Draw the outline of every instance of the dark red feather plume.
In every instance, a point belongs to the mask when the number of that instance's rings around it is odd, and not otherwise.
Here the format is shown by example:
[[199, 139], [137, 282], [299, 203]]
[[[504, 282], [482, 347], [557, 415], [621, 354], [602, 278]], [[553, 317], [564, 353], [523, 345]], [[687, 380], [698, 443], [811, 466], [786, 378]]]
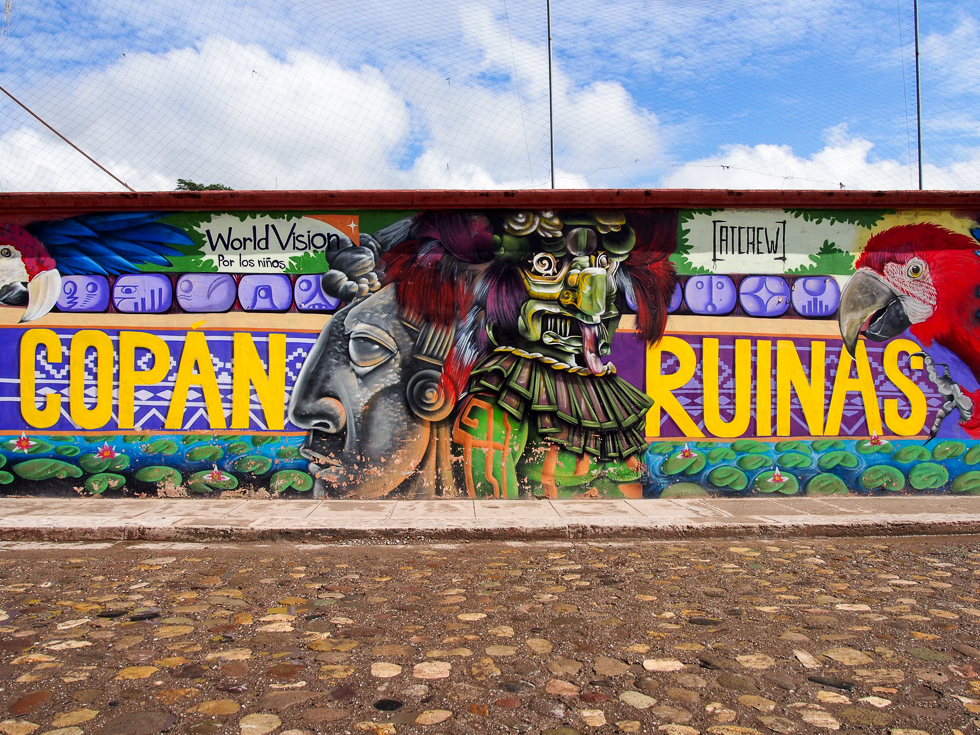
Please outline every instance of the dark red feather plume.
[[423, 244], [418, 241], [408, 241], [397, 246], [385, 255], [385, 284], [394, 283], [396, 288], [396, 297], [400, 308], [418, 315], [424, 320], [444, 326], [452, 325], [458, 317], [460, 305], [458, 289], [452, 282], [446, 279], [438, 266], [441, 256], [430, 244]]
[[636, 235], [636, 243], [625, 263], [627, 271], [633, 282], [637, 308], [637, 327], [642, 337], [649, 343], [655, 343], [663, 336], [666, 326], [668, 305], [677, 281], [675, 268], [669, 259], [674, 250], [677, 225], [676, 212], [670, 211], [631, 211], [626, 216]]
[[507, 340], [518, 337], [518, 320], [523, 303], [528, 299], [527, 290], [517, 264], [509, 258], [502, 258], [492, 262], [483, 277], [486, 290], [486, 314], [488, 322], [493, 326], [494, 334], [500, 339]]

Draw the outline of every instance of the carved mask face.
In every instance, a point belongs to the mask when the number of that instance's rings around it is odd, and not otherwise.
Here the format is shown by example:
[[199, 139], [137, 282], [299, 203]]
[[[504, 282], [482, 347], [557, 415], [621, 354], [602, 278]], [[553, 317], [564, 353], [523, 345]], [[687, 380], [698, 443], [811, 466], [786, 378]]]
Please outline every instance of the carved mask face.
[[521, 273], [529, 298], [522, 306], [518, 322], [520, 344], [512, 345], [528, 351], [541, 353], [573, 366], [584, 367], [596, 375], [605, 371], [600, 357], [610, 353], [612, 335], [621, 315], [615, 304], [617, 295], [616, 273], [621, 262], [627, 258], [635, 242], [634, 234], [621, 214], [586, 215], [567, 217], [563, 223], [553, 213], [519, 213], [506, 218], [499, 248], [506, 256], [522, 258]]

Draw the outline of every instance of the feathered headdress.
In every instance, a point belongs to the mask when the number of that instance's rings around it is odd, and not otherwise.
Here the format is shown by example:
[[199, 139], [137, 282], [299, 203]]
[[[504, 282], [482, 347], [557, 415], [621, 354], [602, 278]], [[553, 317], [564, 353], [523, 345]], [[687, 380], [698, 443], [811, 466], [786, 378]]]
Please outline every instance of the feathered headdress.
[[[487, 215], [455, 212], [424, 212], [413, 221], [405, 240], [382, 255], [384, 269], [383, 284], [394, 284], [402, 319], [441, 332], [444, 357], [440, 386], [455, 399], [463, 394], [472, 368], [490, 350], [490, 333], [503, 342], [517, 336], [518, 318], [528, 295], [520, 270], [525, 252], [508, 250], [506, 241]], [[639, 211], [626, 213], [626, 222], [635, 236], [635, 243], [617, 272], [621, 311], [637, 312], [639, 333], [650, 343], [660, 340], [666, 326], [667, 306], [677, 279], [669, 257], [674, 248], [677, 215], [673, 212]], [[552, 214], [543, 212], [541, 229], [557, 220]], [[560, 228], [542, 231], [545, 238], [561, 238]], [[539, 220], [538, 215], [527, 214], [527, 219]]]

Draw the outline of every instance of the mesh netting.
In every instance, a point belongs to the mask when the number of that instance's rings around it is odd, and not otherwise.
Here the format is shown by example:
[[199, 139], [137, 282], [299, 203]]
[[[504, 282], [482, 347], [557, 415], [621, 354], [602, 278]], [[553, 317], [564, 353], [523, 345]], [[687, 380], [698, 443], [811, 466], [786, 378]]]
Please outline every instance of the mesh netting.
[[[480, 3], [305, 0], [261, 3], [117, 0], [67, 3], [50, 0], [9, 0], [0, 51], [3, 87], [98, 163], [137, 190], [172, 190], [179, 178], [243, 189], [459, 188], [543, 188], [551, 185], [546, 7], [543, 1], [489, 0]], [[554, 48], [553, 91], [556, 185], [560, 187], [672, 187], [908, 189], [918, 187], [912, 0], [556, 0], [552, 8]], [[965, 3], [930, 2], [920, 10], [924, 187], [980, 189], [980, 12]], [[107, 191], [123, 187], [7, 97], [0, 94], [0, 191]]]

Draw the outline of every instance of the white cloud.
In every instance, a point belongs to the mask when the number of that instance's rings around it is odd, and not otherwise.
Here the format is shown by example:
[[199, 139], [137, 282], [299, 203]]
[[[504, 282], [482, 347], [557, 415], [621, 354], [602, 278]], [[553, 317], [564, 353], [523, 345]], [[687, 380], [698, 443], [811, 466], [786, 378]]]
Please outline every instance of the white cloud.
[[[328, 55], [296, 50], [278, 58], [262, 47], [221, 37], [165, 54], [128, 54], [102, 70], [89, 72], [73, 85], [67, 77], [47, 81], [46, 86], [72, 90], [60, 100], [51, 99], [36, 110], [78, 146], [138, 190], [172, 189], [177, 177], [247, 189], [412, 187], [487, 188], [545, 186], [549, 184], [547, 57], [545, 47], [509, 38], [503, 23], [481, 5], [458, 9], [464, 42], [475, 56], [475, 72], [454, 78], [428, 66], [402, 64], [382, 72], [373, 66], [347, 68]], [[554, 77], [559, 179], [562, 186], [585, 186], [610, 179], [603, 169], [661, 156], [657, 117], [638, 107], [618, 82], [596, 82], [579, 89], [558, 66]], [[112, 190], [119, 186], [19, 110], [0, 139], [0, 190]], [[597, 171], [588, 180], [581, 172]]]
[[[460, 11], [464, 42], [483, 51], [477, 63], [478, 73], [452, 81], [429, 70], [403, 67], [396, 75], [398, 88], [405, 89], [410, 106], [417, 111], [427, 134], [425, 154], [408, 177], [420, 185], [445, 186], [481, 185], [486, 188], [550, 186], [550, 156], [547, 61], [547, 47], [509, 38], [503, 23], [482, 6], [464, 6]], [[639, 107], [619, 82], [599, 81], [583, 87], [575, 86], [560, 64], [556, 64], [553, 75], [557, 186], [568, 188], [603, 185], [613, 178], [620, 186], [623, 182], [621, 167], [633, 166], [637, 158], [645, 166], [662, 157], [658, 117]], [[504, 82], [486, 83], [483, 74]]]
[[961, 13], [949, 15], [950, 30], [946, 33], [936, 32], [928, 34], [922, 42], [923, 120], [924, 160], [937, 162], [939, 166], [928, 166], [925, 178], [929, 186], [936, 188], [964, 188], [963, 181], [971, 188], [980, 188], [978, 169], [980, 162], [980, 106], [980, 22], [975, 17]]
[[[616, 82], [597, 82], [583, 89], [568, 90], [555, 111], [559, 122], [556, 132], [563, 144], [556, 159], [564, 168], [577, 172], [593, 186], [622, 186], [624, 176], [638, 177], [633, 183], [640, 183], [646, 169], [663, 159], [660, 124], [656, 115], [639, 107], [625, 89]], [[560, 185], [571, 187], [572, 183], [563, 179]]]
[[[330, 59], [300, 52], [279, 60], [260, 48], [213, 37], [197, 50], [189, 48], [161, 55], [132, 53], [103, 71], [88, 73], [73, 89], [66, 104], [43, 116], [72, 141], [138, 190], [172, 188], [177, 177], [227, 184], [236, 188], [274, 188], [278, 177], [278, 188], [338, 188], [377, 184], [393, 150], [409, 130], [409, 113], [404, 102], [374, 68], [346, 70]], [[42, 132], [23, 114], [24, 124], [0, 137], [0, 184], [5, 189], [59, 189], [112, 189], [111, 181], [46, 131]]]
[[941, 190], [980, 190], [980, 147], [959, 149], [959, 158], [943, 166], [928, 164], [924, 165], [923, 176], [925, 188]]
[[[788, 189], [834, 189], [843, 184], [846, 189], [872, 190], [917, 189], [917, 171], [906, 163], [890, 159], [876, 159], [873, 155], [874, 144], [864, 138], [849, 136], [844, 125], [826, 131], [825, 147], [808, 157], [797, 156], [789, 145], [726, 145], [714, 156], [675, 165], [661, 184], [673, 188]], [[926, 165], [923, 172], [925, 188], [980, 189], [980, 148], [963, 151], [960, 159], [946, 166]]]

